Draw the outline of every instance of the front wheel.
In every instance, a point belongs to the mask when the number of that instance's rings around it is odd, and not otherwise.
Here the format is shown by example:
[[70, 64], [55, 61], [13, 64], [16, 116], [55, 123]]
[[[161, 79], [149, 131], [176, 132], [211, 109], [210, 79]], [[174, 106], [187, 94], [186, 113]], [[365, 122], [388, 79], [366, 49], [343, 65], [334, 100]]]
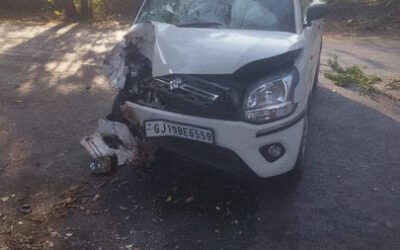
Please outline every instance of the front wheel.
[[313, 91], [315, 90], [316, 86], [317, 86], [319, 81], [320, 65], [320, 60], [319, 58], [318, 64], [316, 70], [316, 72], [314, 78], [313, 87]]
[[306, 163], [306, 154], [307, 144], [307, 140], [309, 125], [309, 116], [307, 110], [304, 119], [304, 125], [302, 137], [299, 151], [298, 156], [296, 163], [294, 167], [289, 173], [289, 175], [296, 177], [297, 177], [301, 176], [304, 171], [304, 170]]

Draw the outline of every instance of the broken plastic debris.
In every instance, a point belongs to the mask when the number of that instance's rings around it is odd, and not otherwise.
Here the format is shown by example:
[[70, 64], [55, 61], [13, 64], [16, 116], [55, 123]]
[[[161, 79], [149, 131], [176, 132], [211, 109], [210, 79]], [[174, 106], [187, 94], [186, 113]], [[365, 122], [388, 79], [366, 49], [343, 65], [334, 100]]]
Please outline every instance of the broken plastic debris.
[[22, 213], [25, 214], [30, 214], [32, 211], [32, 209], [30, 205], [26, 204], [23, 205], [18, 207], [17, 206], [17, 210]]
[[106, 186], [106, 181], [104, 181], [95, 186], [96, 189]]
[[126, 41], [124, 40], [118, 43], [106, 57], [104, 61], [103, 68], [104, 72], [108, 78], [111, 82], [111, 85], [114, 89], [119, 90], [123, 89], [126, 80], [126, 76], [128, 72], [128, 68], [125, 64], [125, 55]]
[[195, 197], [191, 196], [187, 198], [185, 202], [187, 203], [191, 203], [194, 202], [194, 198]]
[[117, 166], [122, 165], [133, 161], [137, 154], [137, 141], [133, 136], [129, 129], [125, 124], [102, 119], [99, 119], [99, 127], [93, 135], [86, 137], [81, 141], [81, 145], [87, 150], [94, 161], [91, 162], [90, 168], [93, 170], [97, 170], [101, 172], [106, 172], [111, 170], [112, 164], [110, 157], [115, 156], [117, 159]]
[[119, 206], [119, 209], [124, 211], [128, 210], [128, 208], [123, 206]]
[[100, 196], [100, 194], [96, 194], [93, 199], [94, 202], [98, 200]]
[[113, 168], [113, 164], [114, 165], [111, 157], [100, 157], [96, 159], [92, 159], [89, 164], [89, 168], [92, 173], [97, 174], [103, 174], [111, 172]]

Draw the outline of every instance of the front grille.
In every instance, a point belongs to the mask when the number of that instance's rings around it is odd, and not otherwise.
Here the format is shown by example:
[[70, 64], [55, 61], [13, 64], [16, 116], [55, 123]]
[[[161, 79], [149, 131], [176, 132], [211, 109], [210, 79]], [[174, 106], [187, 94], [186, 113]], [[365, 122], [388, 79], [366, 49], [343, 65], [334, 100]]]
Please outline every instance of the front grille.
[[213, 144], [209, 144], [180, 138], [168, 137], [151, 138], [150, 140], [154, 143], [166, 150], [170, 151], [174, 153], [191, 159], [198, 162], [209, 165], [213, 166], [213, 167], [234, 172], [243, 172], [250, 173], [250, 169], [248, 167], [244, 162], [236, 153], [229, 149], [218, 146]]
[[[216, 119], [227, 120], [231, 120], [235, 121], [240, 119], [240, 101], [236, 90], [228, 86], [224, 86], [211, 81], [207, 81], [194, 76], [184, 75], [172, 75], [156, 78], [154, 78], [140, 84], [140, 94], [135, 102], [139, 104], [148, 106], [153, 108], [166, 110], [166, 111], [188, 115]], [[176, 84], [171, 86], [171, 81], [177, 81]]]

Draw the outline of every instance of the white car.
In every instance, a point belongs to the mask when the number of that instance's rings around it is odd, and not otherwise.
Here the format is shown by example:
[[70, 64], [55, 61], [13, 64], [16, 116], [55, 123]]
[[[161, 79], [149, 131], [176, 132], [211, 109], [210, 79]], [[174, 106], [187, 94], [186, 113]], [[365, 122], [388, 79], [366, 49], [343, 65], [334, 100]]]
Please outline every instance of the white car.
[[279, 175], [290, 171], [299, 172], [303, 166], [306, 142], [308, 114], [307, 110], [311, 92], [318, 78], [319, 61], [322, 44], [322, 18], [327, 14], [327, 7], [325, 3], [306, 0], [146, 0], [140, 10], [134, 24], [125, 39], [106, 61], [113, 86], [120, 91], [115, 101], [111, 119], [137, 125], [149, 141], [171, 152], [220, 168], [237, 172], [250, 173], [262, 178]]

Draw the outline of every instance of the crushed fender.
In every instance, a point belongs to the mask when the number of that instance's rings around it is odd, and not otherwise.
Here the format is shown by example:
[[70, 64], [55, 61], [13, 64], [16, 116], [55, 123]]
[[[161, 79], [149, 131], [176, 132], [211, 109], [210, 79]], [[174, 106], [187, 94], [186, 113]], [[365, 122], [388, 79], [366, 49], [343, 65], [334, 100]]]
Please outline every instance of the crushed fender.
[[[88, 152], [92, 159], [88, 167], [93, 173], [100, 174], [108, 173], [112, 170], [114, 165], [122, 165], [134, 162], [139, 166], [145, 162], [151, 162], [154, 158], [153, 156], [154, 148], [148, 145], [138, 137], [132, 135], [140, 135], [139, 126], [128, 127], [128, 122], [124, 123], [125, 118], [119, 117], [121, 108], [118, 104], [116, 108], [110, 116], [117, 119], [100, 119], [98, 128], [93, 135], [86, 137], [81, 140], [81, 144]], [[154, 27], [152, 23], [135, 24], [124, 37], [112, 50], [106, 57], [103, 64], [103, 71], [110, 81], [112, 88], [118, 91], [127, 90], [131, 91], [136, 89], [138, 82], [144, 79], [152, 76], [152, 61], [154, 52], [155, 38]], [[130, 114], [129, 121], [131, 125], [138, 125], [134, 118], [134, 114]], [[124, 101], [119, 104], [123, 105]]]
[[127, 88], [126, 83], [131, 84], [152, 76], [152, 62], [154, 50], [155, 38], [154, 27], [152, 23], [144, 23], [142, 24], [137, 24], [132, 27], [124, 37], [106, 56], [103, 65], [104, 72], [110, 81], [111, 85], [114, 89], [119, 91], [125, 88]]
[[[142, 128], [135, 115], [135, 110], [127, 106], [126, 102], [134, 99], [139, 103], [146, 104], [154, 108], [164, 109], [167, 104], [173, 102], [184, 106], [187, 101], [186, 95], [177, 96], [167, 101], [163, 100], [151, 90], [151, 82], [153, 78], [176, 73], [195, 73], [204, 68], [204, 60], [199, 60], [199, 55], [193, 55], [187, 60], [182, 60], [179, 56], [192, 54], [188, 49], [187, 42], [177, 47], [173, 45], [180, 38], [174, 35], [177, 31], [176, 26], [155, 22], [141, 23], [133, 25], [121, 41], [106, 55], [103, 65], [104, 73], [108, 78], [113, 89], [117, 90], [119, 93], [114, 101], [113, 109], [107, 120], [99, 119], [99, 127], [94, 134], [83, 139], [81, 143], [89, 153], [92, 158], [89, 167], [93, 173], [109, 173], [114, 165], [121, 165], [132, 162], [136, 165], [144, 165], [154, 160], [154, 152], [158, 149], [144, 138]], [[224, 87], [215, 87], [215, 83], [205, 84], [205, 81], [201, 81], [205, 86], [205, 91], [213, 90], [212, 95], [220, 95]], [[197, 103], [195, 107], [201, 109], [203, 104], [209, 101], [194, 94], [193, 103]], [[195, 102], [200, 99], [204, 102]]]

